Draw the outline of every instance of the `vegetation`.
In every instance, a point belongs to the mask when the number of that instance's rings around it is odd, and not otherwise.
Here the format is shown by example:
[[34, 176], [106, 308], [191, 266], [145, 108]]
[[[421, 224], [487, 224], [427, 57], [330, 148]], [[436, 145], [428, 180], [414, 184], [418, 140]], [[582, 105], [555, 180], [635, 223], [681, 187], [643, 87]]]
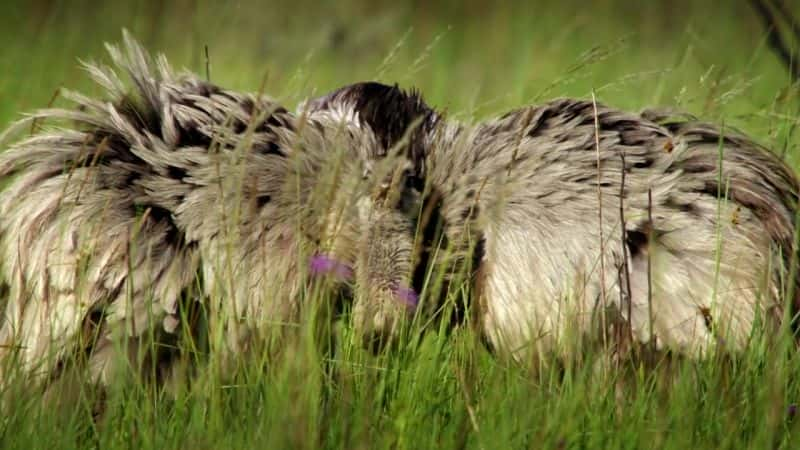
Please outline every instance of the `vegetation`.
[[[600, 102], [635, 111], [650, 106], [672, 106], [743, 130], [785, 157], [793, 167], [800, 167], [800, 90], [769, 46], [763, 24], [746, 2], [710, 1], [631, 2], [624, 0], [514, 2], [496, 6], [480, 1], [400, 2], [345, 0], [323, 4], [309, 0], [215, 2], [202, 0], [117, 2], [38, 0], [7, 2], [0, 18], [0, 126], [5, 126], [25, 111], [59, 102], [57, 91], [62, 86], [92, 94], [95, 89], [77, 64], [78, 59], [105, 59], [102, 43], [119, 40], [125, 26], [153, 52], [164, 52], [173, 64], [208, 76], [217, 84], [244, 91], [263, 90], [291, 108], [303, 99], [366, 78], [420, 89], [430, 104], [461, 120], [479, 120], [522, 105], [561, 96], [590, 97], [593, 90]], [[374, 356], [353, 343], [346, 320], [337, 321], [329, 332], [338, 339], [320, 339], [312, 321], [303, 324], [278, 353], [244, 361], [234, 379], [222, 378], [212, 360], [204, 359], [191, 383], [178, 383], [167, 392], [131, 377], [123, 377], [106, 392], [103, 416], [95, 421], [95, 391], [50, 393], [64, 398], [59, 408], [46, 405], [22, 383], [12, 387], [0, 416], [0, 448], [181, 448], [192, 449], [251, 448], [504, 448], [794, 448], [800, 438], [800, 355], [790, 336], [756, 340], [744, 355], [700, 361], [669, 360], [646, 365], [624, 359], [615, 370], [603, 370], [606, 353], [594, 350], [573, 361], [528, 367], [491, 356], [468, 326], [451, 331], [438, 323], [427, 323], [421, 336]], [[310, 291], [308, 302], [322, 304]]]

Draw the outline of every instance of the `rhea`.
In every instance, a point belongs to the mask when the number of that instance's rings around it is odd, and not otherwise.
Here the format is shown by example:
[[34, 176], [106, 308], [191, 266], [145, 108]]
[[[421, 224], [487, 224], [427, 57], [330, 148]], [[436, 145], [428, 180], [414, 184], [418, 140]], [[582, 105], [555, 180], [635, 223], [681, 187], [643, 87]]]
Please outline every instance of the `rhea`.
[[[0, 382], [15, 375], [44, 381], [56, 378], [65, 366], [80, 364], [90, 381], [106, 384], [114, 379], [120, 349], [128, 362], [146, 373], [169, 371], [179, 336], [205, 334], [223, 361], [233, 360], [260, 341], [281, 334], [303, 318], [309, 286], [323, 274], [334, 291], [367, 290], [374, 300], [414, 302], [414, 295], [407, 287], [412, 240], [411, 194], [400, 194], [411, 171], [410, 160], [399, 136], [379, 136], [367, 126], [356, 126], [330, 109], [305, 109], [294, 114], [265, 96], [228, 91], [189, 73], [176, 74], [162, 56], [154, 60], [126, 33], [123, 48], [108, 46], [115, 68], [92, 63], [85, 68], [104, 93], [99, 99], [64, 91], [73, 107], [40, 110], [10, 127], [1, 138], [6, 143], [23, 131], [35, 131], [0, 152], [0, 173], [6, 185], [0, 194], [0, 249], [3, 281], [9, 291], [0, 329]], [[391, 264], [365, 266], [385, 245], [393, 249]], [[205, 312], [208, 324], [195, 320], [199, 309]], [[389, 236], [384, 240], [374, 240], [376, 230]]]
[[[418, 149], [415, 160], [430, 208], [444, 230], [448, 251], [437, 251], [435, 257], [421, 259], [449, 274], [463, 274], [461, 281], [470, 287], [474, 323], [496, 351], [521, 359], [548, 353], [569, 351], [569, 343], [607, 333], [609, 324], [623, 322], [637, 341], [692, 356], [702, 356], [715, 349], [738, 352], [759, 332], [774, 332], [779, 324], [791, 323], [798, 309], [796, 229], [798, 182], [794, 172], [775, 155], [735, 129], [705, 123], [690, 115], [651, 110], [635, 115], [586, 100], [560, 99], [540, 105], [525, 107], [475, 125], [447, 120], [426, 106], [421, 125], [413, 134]], [[355, 327], [367, 334], [392, 334], [382, 326], [397, 320], [390, 315], [410, 313], [377, 305], [374, 298], [356, 298], [356, 309], [374, 313], [355, 317]], [[343, 88], [333, 97], [347, 107], [365, 101], [364, 83]], [[443, 299], [434, 297], [429, 303], [440, 304]]]

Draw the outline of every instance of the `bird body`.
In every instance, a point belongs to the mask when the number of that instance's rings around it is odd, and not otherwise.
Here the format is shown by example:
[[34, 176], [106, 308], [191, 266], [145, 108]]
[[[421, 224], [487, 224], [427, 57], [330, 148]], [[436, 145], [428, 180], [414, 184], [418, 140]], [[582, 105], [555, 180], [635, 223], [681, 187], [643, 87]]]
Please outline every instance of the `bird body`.
[[[324, 255], [355, 271], [354, 277], [365, 283], [402, 283], [394, 274], [371, 270], [362, 275], [357, 262], [366, 228], [390, 223], [399, 228], [411, 220], [373, 201], [373, 178], [397, 171], [387, 165], [404, 158], [390, 155], [368, 128], [352, 126], [327, 112], [293, 114], [268, 97], [224, 90], [190, 74], [176, 75], [162, 57], [156, 62], [126, 34], [124, 48], [108, 47], [115, 65], [131, 78], [133, 89], [128, 89], [115, 69], [88, 64], [88, 72], [106, 92], [101, 100], [66, 92], [76, 109], [45, 109], [12, 126], [6, 133], [7, 139], [28, 125], [43, 121], [48, 127], [0, 152], [0, 175], [9, 181], [0, 195], [0, 247], [3, 281], [10, 289], [0, 332], [3, 378], [13, 371], [41, 379], [51, 378], [76, 355], [85, 354], [91, 379], [105, 384], [114, 378], [114, 354], [130, 354], [133, 367], [166, 367], [174, 352], [159, 344], [155, 355], [144, 352], [153, 343], [173, 342], [182, 332], [197, 333], [189, 311], [200, 307], [208, 318], [209, 339], [223, 359], [237, 358], [253, 342], [292, 327], [301, 318], [302, 300], [310, 287], [313, 255]], [[348, 288], [346, 281], [332, 277], [335, 290]], [[390, 270], [403, 266], [397, 259]], [[58, 120], [60, 129], [48, 125]]]
[[[461, 276], [471, 289], [474, 316], [484, 337], [500, 352], [524, 360], [531, 354], [571, 351], [568, 343], [608, 333], [610, 324], [624, 322], [638, 341], [696, 357], [720, 346], [733, 352], [743, 349], [760, 325], [779, 323], [797, 309], [792, 271], [798, 188], [797, 176], [777, 157], [738, 131], [704, 123], [693, 117], [653, 110], [636, 115], [579, 99], [559, 99], [540, 105], [525, 107], [474, 125], [449, 120], [426, 106], [418, 108], [416, 121], [401, 117], [394, 126], [409, 129], [417, 148], [413, 162], [425, 184], [422, 210], [429, 210], [442, 228], [448, 249], [434, 248], [423, 259], [450, 278]], [[339, 89], [332, 98], [340, 100], [340, 106], [353, 108], [377, 89], [361, 83]], [[387, 318], [355, 317], [355, 328], [378, 335], [393, 334], [381, 326]], [[390, 117], [396, 106], [389, 101], [375, 116]], [[354, 299], [357, 310], [363, 302], [374, 306], [374, 299]], [[430, 293], [421, 276], [414, 287]], [[446, 300], [434, 298], [429, 312]], [[422, 236], [423, 246], [439, 240]], [[425, 103], [410, 95], [419, 106]], [[395, 98], [404, 94], [395, 88]]]
[[509, 353], [554, 350], [570, 336], [591, 334], [610, 306], [628, 323], [638, 340], [698, 357], [720, 342], [733, 351], [743, 349], [758, 322], [781, 320], [792, 258], [798, 186], [796, 177], [775, 155], [734, 130], [722, 129], [686, 117], [674, 118], [653, 111], [638, 116], [580, 100], [564, 99], [521, 109], [473, 127], [464, 127], [456, 139], [438, 140], [428, 151], [429, 182], [442, 192], [442, 210], [451, 242], [473, 241], [480, 252], [476, 278], [481, 328], [494, 347]]

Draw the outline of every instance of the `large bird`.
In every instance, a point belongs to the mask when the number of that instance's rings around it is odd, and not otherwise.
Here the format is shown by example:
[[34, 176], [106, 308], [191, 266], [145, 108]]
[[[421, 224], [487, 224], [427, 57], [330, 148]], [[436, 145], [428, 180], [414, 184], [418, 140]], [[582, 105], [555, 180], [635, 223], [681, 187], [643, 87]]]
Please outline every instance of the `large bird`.
[[[115, 68], [91, 63], [85, 67], [104, 92], [100, 99], [64, 91], [73, 108], [40, 110], [10, 127], [0, 139], [7, 142], [25, 130], [33, 133], [0, 152], [0, 173], [5, 185], [0, 195], [0, 255], [3, 281], [9, 290], [0, 330], [0, 382], [17, 375], [36, 380], [52, 380], [65, 367], [77, 363], [88, 370], [88, 380], [104, 384], [113, 380], [120, 361], [149, 373], [170, 365], [176, 338], [205, 334], [218, 357], [234, 359], [260, 339], [269, 339], [299, 320], [306, 302], [312, 302], [309, 274], [328, 274], [335, 289], [368, 290], [372, 297], [404, 302], [415, 300], [407, 287], [412, 241], [412, 192], [403, 194], [412, 170], [401, 137], [377, 132], [328, 108], [308, 108], [293, 114], [268, 97], [225, 90], [188, 73], [175, 74], [162, 56], [155, 61], [126, 33], [123, 48], [108, 46]], [[198, 307], [206, 313], [207, 325], [193, 319]], [[391, 265], [377, 257], [391, 247]], [[372, 240], [376, 232], [388, 236], [387, 240]]]
[[[706, 123], [688, 115], [654, 110], [635, 115], [586, 100], [558, 99], [542, 105], [526, 107], [474, 126], [447, 120], [430, 110], [414, 131], [415, 160], [428, 204], [443, 229], [449, 251], [435, 250], [435, 257], [425, 259], [449, 276], [460, 273], [471, 288], [475, 323], [494, 349], [517, 359], [528, 359], [532, 355], [567, 351], [584, 337], [608, 333], [609, 324], [623, 322], [637, 341], [692, 356], [706, 355], [711, 349], [742, 350], [759, 331], [774, 332], [776, 324], [791, 322], [798, 309], [796, 229], [798, 182], [794, 172], [771, 152], [735, 130]], [[356, 298], [355, 310], [370, 310], [373, 314], [354, 317], [356, 328], [369, 335], [392, 335], [383, 325], [398, 320], [390, 314], [409, 314], [401, 309], [386, 309], [370, 297]], [[360, 83], [337, 91], [340, 108], [355, 107], [370, 95]]]

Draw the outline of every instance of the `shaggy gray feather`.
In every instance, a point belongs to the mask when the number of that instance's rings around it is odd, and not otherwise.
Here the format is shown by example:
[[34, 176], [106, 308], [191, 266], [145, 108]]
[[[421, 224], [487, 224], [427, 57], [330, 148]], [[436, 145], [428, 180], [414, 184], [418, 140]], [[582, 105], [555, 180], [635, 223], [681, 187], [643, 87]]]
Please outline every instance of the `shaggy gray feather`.
[[[162, 343], [197, 325], [187, 321], [186, 304], [199, 303], [208, 315], [210, 345], [217, 356], [228, 362], [258, 339], [266, 339], [301, 319], [302, 300], [309, 285], [308, 258], [322, 253], [354, 268], [357, 290], [381, 291], [391, 299], [390, 287], [405, 284], [410, 263], [401, 251], [383, 271], [361, 267], [377, 255], [368, 244], [372, 227], [392, 230], [395, 247], [411, 248], [410, 212], [396, 206], [404, 196], [394, 192], [410, 164], [401, 152], [385, 146], [368, 128], [356, 126], [329, 111], [291, 113], [266, 97], [223, 90], [190, 74], [175, 75], [162, 56], [155, 63], [126, 33], [124, 48], [107, 47], [117, 69], [95, 64], [85, 66], [94, 80], [106, 91], [102, 100], [67, 92], [66, 96], [76, 108], [40, 110], [10, 127], [1, 138], [8, 141], [35, 121], [47, 129], [25, 138], [0, 153], [0, 176], [10, 181], [0, 195], [0, 250], [3, 279], [10, 291], [0, 331], [1, 380], [13, 374], [51, 378], [76, 355], [86, 353], [92, 379], [105, 384], [114, 376], [116, 355], [130, 353], [133, 366], [161, 363], [162, 355], [140, 356], [150, 337]], [[129, 90], [116, 70], [123, 70], [134, 87]], [[333, 288], [344, 289], [346, 280], [333, 280]]]
[[[456, 132], [445, 130], [428, 152], [428, 181], [441, 191], [450, 242], [482, 241], [483, 253], [478, 269], [480, 325], [494, 347], [517, 356], [559, 349], [571, 336], [590, 333], [599, 321], [604, 304], [621, 313], [642, 343], [656, 340], [656, 345], [698, 356], [720, 342], [733, 351], [745, 347], [757, 322], [782, 318], [787, 281], [793, 245], [798, 186], [795, 176], [778, 158], [740, 133], [685, 118], [671, 121], [652, 112], [640, 116], [597, 105], [600, 169], [598, 178], [594, 104], [587, 101], [564, 99], [515, 111], [495, 120]], [[624, 153], [625, 159], [624, 212], [628, 242], [621, 242], [619, 209]], [[631, 290], [620, 295], [623, 285], [623, 252], [627, 252]], [[648, 190], [652, 190], [652, 223], [648, 223]], [[648, 252], [652, 266], [652, 288], [647, 285]], [[602, 220], [598, 213], [598, 181], [602, 192]], [[601, 248], [604, 252], [606, 273], [600, 273]], [[601, 296], [603, 282], [607, 286], [605, 300]], [[645, 236], [644, 242], [635, 242], [635, 236]]]
[[[423, 177], [444, 228], [450, 252], [438, 252], [429, 262], [451, 277], [465, 272], [476, 298], [473, 308], [481, 332], [497, 350], [523, 360], [533, 353], [568, 351], [573, 338], [596, 333], [604, 313], [626, 321], [640, 342], [655, 342], [657, 346], [699, 356], [722, 343], [729, 351], [742, 349], [759, 325], [780, 323], [787, 305], [797, 306], [797, 296], [783, 300], [798, 281], [789, 279], [793, 257], [798, 184], [795, 174], [776, 156], [737, 131], [707, 124], [687, 115], [675, 117], [663, 111], [647, 111], [639, 116], [599, 105], [584, 100], [564, 99], [524, 108], [475, 126], [446, 121], [432, 111], [425, 112], [421, 140]], [[367, 333], [392, 335], [382, 324], [396, 321], [390, 315], [378, 313], [369, 317], [355, 316], [355, 326]], [[362, 84], [339, 89], [334, 97], [349, 106], [367, 103]], [[627, 241], [623, 243], [619, 209], [624, 155], [625, 182], [622, 199]], [[356, 298], [356, 309], [379, 309], [370, 298]], [[602, 219], [599, 213], [598, 182], [602, 198]], [[627, 278], [622, 262], [629, 260]], [[648, 203], [648, 191], [652, 192], [652, 209]], [[647, 270], [653, 277], [648, 287]]]
[[[88, 73], [106, 92], [101, 100], [66, 91], [75, 109], [44, 109], [11, 126], [0, 138], [2, 143], [41, 121], [47, 128], [21, 140], [0, 154], [0, 175], [9, 181], [0, 195], [0, 248], [2, 276], [10, 291], [0, 332], [2, 379], [15, 372], [53, 378], [72, 356], [86, 352], [92, 380], [107, 383], [114, 375], [115, 354], [121, 349], [139, 366], [145, 340], [169, 341], [198, 324], [187, 322], [186, 305], [199, 304], [208, 312], [211, 346], [226, 361], [302, 318], [310, 257], [318, 253], [354, 270], [353, 326], [367, 338], [393, 338], [413, 313], [409, 285], [422, 289], [426, 264], [447, 272], [450, 283], [463, 271], [475, 295], [474, 311], [482, 333], [496, 350], [522, 360], [539, 353], [568, 351], [571, 338], [595, 334], [602, 316], [611, 311], [628, 323], [638, 340], [698, 356], [720, 345], [733, 350], [744, 348], [759, 323], [779, 322], [784, 316], [784, 297], [797, 280], [787, 280], [793, 260], [798, 188], [796, 176], [778, 158], [740, 133], [657, 111], [630, 114], [580, 100], [563, 99], [520, 109], [476, 126], [447, 121], [416, 94], [375, 83], [360, 83], [307, 102], [294, 114], [264, 96], [226, 91], [189, 74], [175, 75], [162, 56], [155, 62], [126, 34], [124, 49], [108, 46], [114, 63], [133, 83], [130, 91], [114, 69], [90, 63]], [[441, 252], [424, 229], [428, 207], [443, 226], [449, 252]], [[619, 209], [622, 200], [627, 233], [623, 242]], [[334, 280], [328, 287], [345, 289], [345, 280]]]

